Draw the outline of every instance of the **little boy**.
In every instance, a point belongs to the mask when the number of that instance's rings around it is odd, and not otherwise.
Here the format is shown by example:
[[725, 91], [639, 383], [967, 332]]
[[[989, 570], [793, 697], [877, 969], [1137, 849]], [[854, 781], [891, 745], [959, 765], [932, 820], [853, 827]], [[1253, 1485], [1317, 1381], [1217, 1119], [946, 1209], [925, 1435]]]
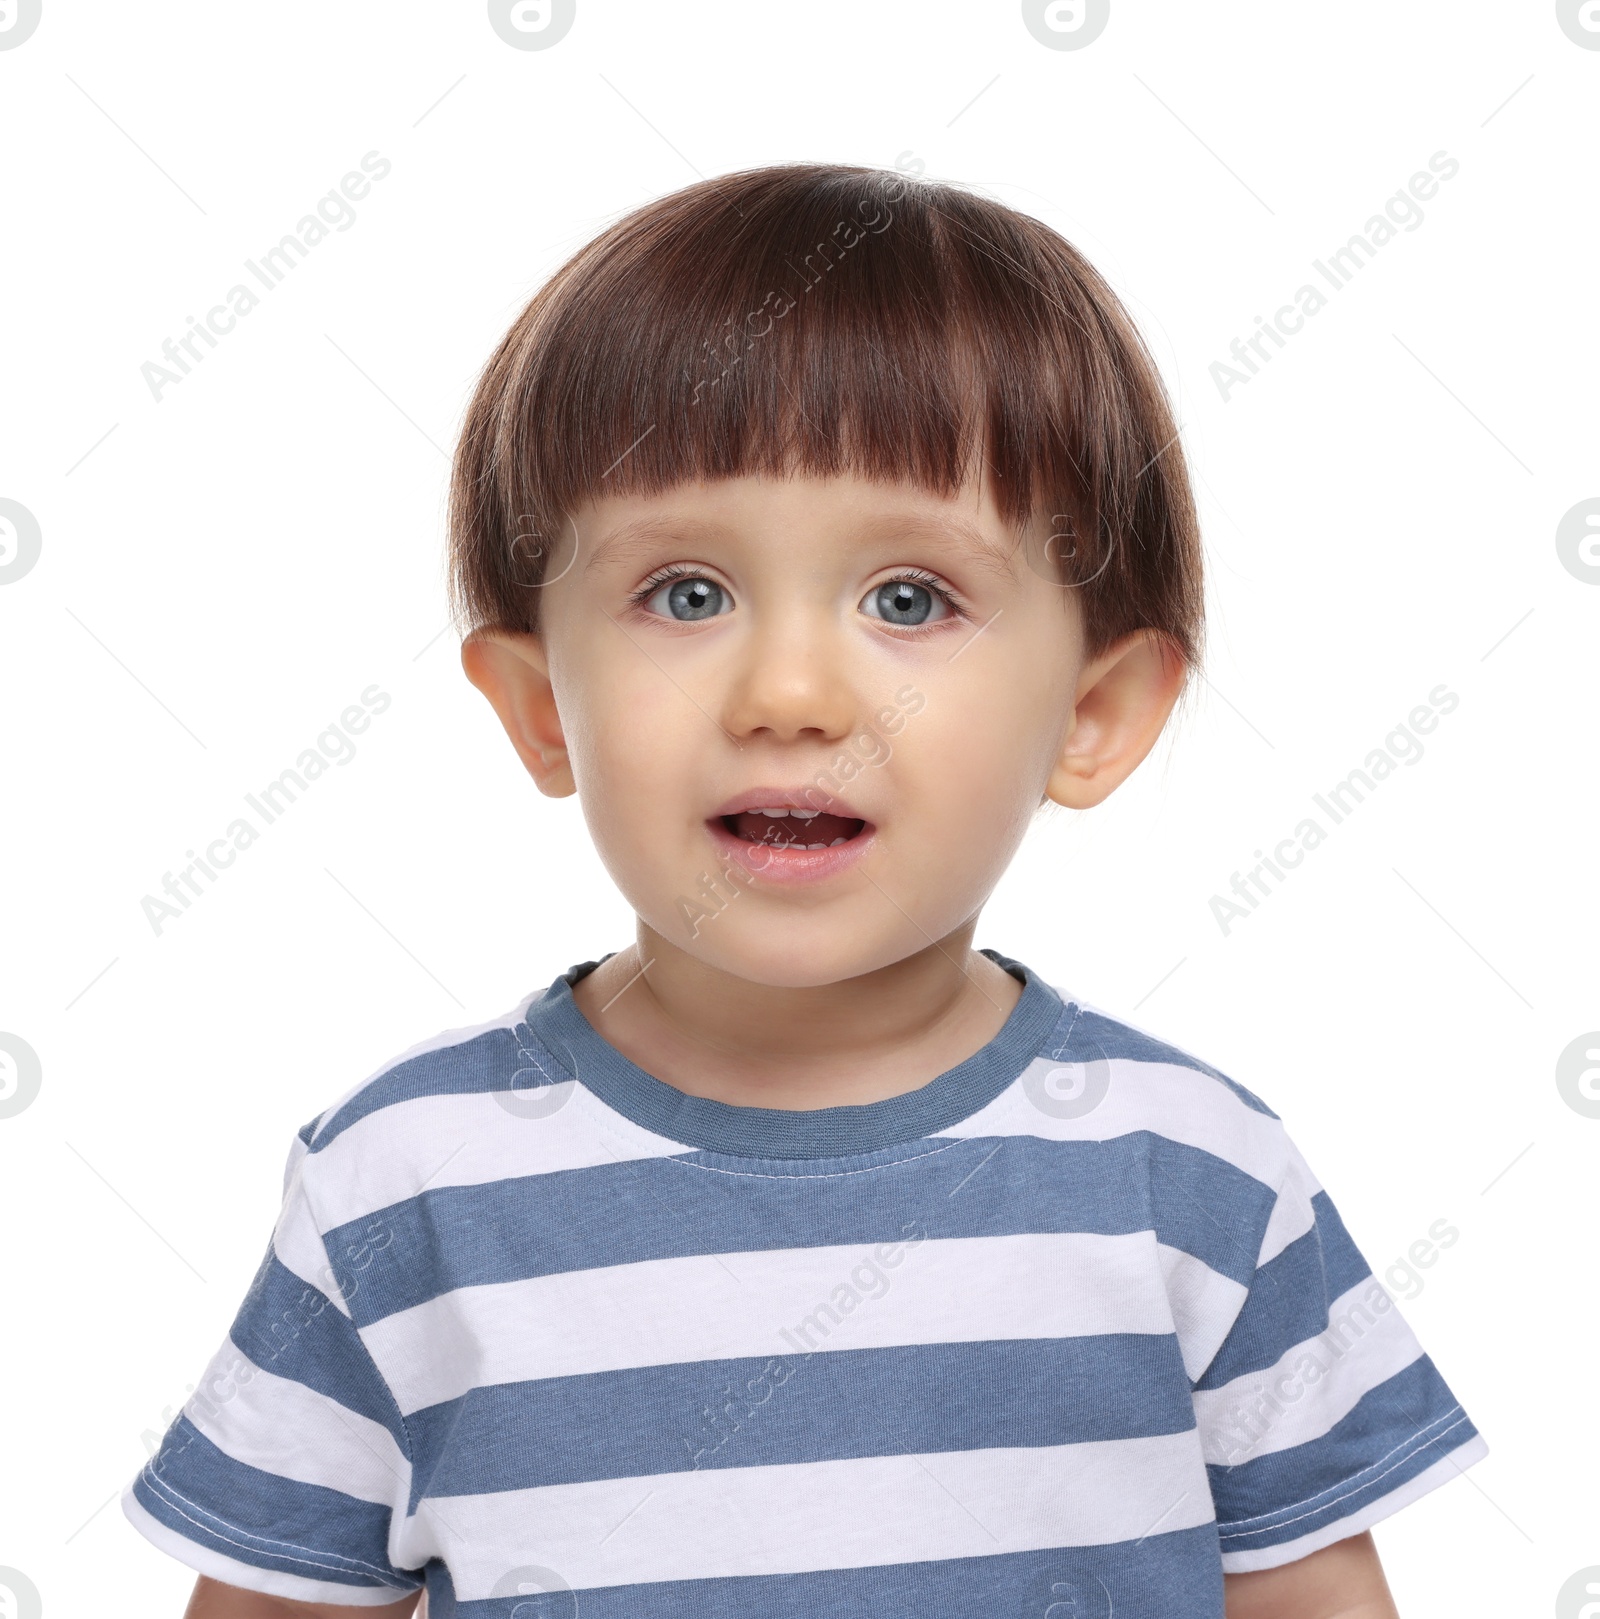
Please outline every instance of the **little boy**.
[[1072, 247], [1037, 221], [963, 191], [856, 168], [794, 164], [716, 178], [639, 209], [579, 253], [530, 301], [482, 375], [454, 467], [451, 546], [465, 662], [541, 792], [578, 797], [602, 859], [639, 918], [632, 946], [572, 968], [492, 1022], [439, 1035], [385, 1065], [298, 1132], [273, 1241], [225, 1343], [123, 1506], [141, 1532], [199, 1572], [191, 1619], [369, 1611], [473, 1619], [778, 1619], [949, 1615], [1046, 1619], [1380, 1619], [1395, 1613], [1367, 1528], [1485, 1455], [1486, 1445], [1398, 1314], [1271, 1107], [1215, 1069], [972, 943], [978, 915], [1040, 804], [1098, 805], [1152, 749], [1200, 656], [1201, 553], [1184, 460], [1156, 368], [1112, 291]]

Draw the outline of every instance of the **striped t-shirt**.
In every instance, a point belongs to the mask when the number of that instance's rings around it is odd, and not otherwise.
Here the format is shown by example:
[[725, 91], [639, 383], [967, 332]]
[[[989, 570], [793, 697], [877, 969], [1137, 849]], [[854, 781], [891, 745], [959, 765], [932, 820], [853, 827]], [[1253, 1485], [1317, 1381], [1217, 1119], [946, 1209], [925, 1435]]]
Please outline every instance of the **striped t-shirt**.
[[272, 1242], [225, 1342], [122, 1504], [142, 1533], [194, 1569], [229, 1584], [307, 1601], [379, 1605], [426, 1587], [429, 1619], [923, 1619], [930, 1614], [1223, 1619], [1223, 1573], [1280, 1565], [1368, 1527], [1485, 1455], [1486, 1445], [1379, 1283], [1272, 1109], [1212, 1067], [1047, 985], [1018, 963], [990, 954], [1024, 983], [1022, 996], [994, 1041], [917, 1090], [865, 1104], [802, 1111], [743, 1107], [688, 1095], [647, 1074], [598, 1036], [570, 993], [585, 963], [491, 1024], [446, 1033], [389, 1063], [298, 1133]]

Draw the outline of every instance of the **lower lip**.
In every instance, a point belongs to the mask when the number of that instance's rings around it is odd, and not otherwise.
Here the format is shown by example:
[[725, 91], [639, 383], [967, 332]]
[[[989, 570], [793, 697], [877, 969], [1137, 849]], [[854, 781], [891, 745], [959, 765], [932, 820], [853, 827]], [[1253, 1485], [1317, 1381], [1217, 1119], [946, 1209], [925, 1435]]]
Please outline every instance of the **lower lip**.
[[749, 841], [730, 832], [719, 817], [707, 822], [713, 841], [730, 857], [761, 880], [774, 884], [797, 885], [817, 883], [839, 875], [854, 865], [863, 857], [874, 838], [875, 828], [868, 824], [854, 837], [841, 844], [815, 850]]

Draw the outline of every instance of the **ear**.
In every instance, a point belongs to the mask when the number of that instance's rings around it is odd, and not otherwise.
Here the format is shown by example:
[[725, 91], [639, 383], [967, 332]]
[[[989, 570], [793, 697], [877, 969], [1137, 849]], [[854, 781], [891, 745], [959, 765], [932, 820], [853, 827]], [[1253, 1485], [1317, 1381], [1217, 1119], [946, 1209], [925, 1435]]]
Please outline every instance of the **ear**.
[[516, 751], [541, 792], [552, 797], [570, 796], [576, 789], [562, 727], [556, 707], [542, 639], [530, 633], [493, 629], [473, 631], [462, 645], [461, 658], [466, 676], [490, 701]]
[[1182, 689], [1186, 673], [1183, 661], [1169, 641], [1157, 632], [1145, 629], [1122, 639], [1086, 665], [1080, 675], [1071, 724], [1046, 789], [1047, 798], [1068, 808], [1083, 809], [1099, 804], [1128, 777], [1154, 746]]

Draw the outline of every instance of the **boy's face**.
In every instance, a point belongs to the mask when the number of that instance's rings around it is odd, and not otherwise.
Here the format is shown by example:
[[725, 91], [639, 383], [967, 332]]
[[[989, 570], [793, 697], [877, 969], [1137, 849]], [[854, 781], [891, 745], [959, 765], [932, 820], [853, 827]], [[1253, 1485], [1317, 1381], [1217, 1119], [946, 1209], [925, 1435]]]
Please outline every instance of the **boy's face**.
[[540, 787], [556, 795], [576, 789], [600, 855], [624, 895], [661, 943], [746, 980], [793, 988], [836, 982], [880, 969], [943, 940], [976, 917], [1045, 797], [1081, 808], [1104, 797], [1147, 752], [1172, 706], [1181, 672], [1143, 635], [1086, 665], [1076, 594], [1057, 583], [1044, 525], [1020, 537], [1002, 522], [986, 487], [947, 499], [913, 486], [842, 477], [737, 478], [645, 496], [604, 497], [579, 510], [545, 577], [538, 637], [495, 632], [469, 640], [463, 662], [492, 700]]

